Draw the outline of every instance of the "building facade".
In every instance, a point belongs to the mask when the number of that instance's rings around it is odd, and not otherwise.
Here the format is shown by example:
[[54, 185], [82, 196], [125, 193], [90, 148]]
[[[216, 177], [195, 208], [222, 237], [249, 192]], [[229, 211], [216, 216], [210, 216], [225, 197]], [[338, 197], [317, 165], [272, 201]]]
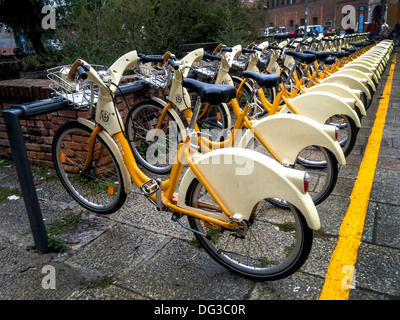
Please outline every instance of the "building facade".
[[[400, 0], [302, 0], [263, 0], [262, 5], [265, 14], [261, 27], [265, 28], [270, 27], [285, 27], [287, 31], [294, 31], [295, 27], [304, 25], [307, 11], [307, 25], [315, 25], [330, 26], [330, 28], [344, 30], [346, 25], [347, 18], [350, 12], [342, 8], [349, 5], [353, 7], [355, 12], [350, 13], [355, 15], [355, 24], [354, 29], [361, 32], [366, 30], [366, 23], [373, 20], [377, 21], [384, 16], [391, 29], [400, 18]], [[254, 4], [256, 0], [244, 0], [249, 5]]]

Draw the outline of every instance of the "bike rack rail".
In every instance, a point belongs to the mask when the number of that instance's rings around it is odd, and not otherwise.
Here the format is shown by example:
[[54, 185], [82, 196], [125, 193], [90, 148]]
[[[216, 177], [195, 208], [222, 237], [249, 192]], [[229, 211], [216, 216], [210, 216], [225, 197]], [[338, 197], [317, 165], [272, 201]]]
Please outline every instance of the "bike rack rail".
[[[44, 224], [42, 215], [26, 150], [25, 143], [19, 120], [26, 119], [44, 114], [53, 112], [70, 107], [67, 101], [57, 97], [57, 99], [49, 99], [18, 105], [11, 106], [11, 108], [3, 111], [3, 115], [12, 152], [27, 212], [34, 241], [37, 249], [43, 253], [49, 253], [47, 232]], [[148, 89], [148, 85], [141, 81], [120, 85], [117, 91], [116, 96], [142, 90]]]

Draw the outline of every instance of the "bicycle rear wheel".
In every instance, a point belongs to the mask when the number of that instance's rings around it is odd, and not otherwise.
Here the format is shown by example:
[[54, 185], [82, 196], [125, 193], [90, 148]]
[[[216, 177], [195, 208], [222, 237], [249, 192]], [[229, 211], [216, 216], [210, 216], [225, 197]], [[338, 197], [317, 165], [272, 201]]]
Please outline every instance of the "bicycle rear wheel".
[[[265, 281], [281, 279], [286, 277], [297, 271], [305, 262], [311, 250], [313, 235], [312, 230], [308, 227], [304, 217], [298, 209], [291, 205], [289, 210], [273, 206], [265, 200], [262, 200], [255, 205], [249, 221], [243, 221], [244, 231], [220, 230], [199, 219], [188, 216], [189, 223], [193, 229], [210, 236], [210, 240], [203, 236], [195, 233], [195, 237], [210, 256], [221, 265], [233, 272], [247, 278], [257, 281]], [[222, 211], [198, 180], [193, 180], [186, 196], [186, 201], [188, 205], [217, 213]]]
[[353, 119], [347, 116], [341, 114], [337, 114], [329, 118], [325, 123], [335, 126], [338, 130], [338, 141], [342, 149], [346, 158], [350, 154], [354, 147], [356, 141], [358, 130], [355, 123]]
[[[308, 173], [310, 177], [309, 182], [309, 193], [315, 205], [324, 201], [331, 193], [336, 185], [338, 174], [338, 163], [334, 154], [329, 150], [325, 148], [317, 146], [308, 146], [300, 151], [296, 162], [291, 167], [295, 169], [304, 171]], [[257, 139], [252, 139], [246, 147], [266, 155], [272, 158], [272, 157], [264, 146]], [[287, 208], [288, 206], [283, 199], [270, 198], [269, 201], [276, 205], [277, 205]]]
[[82, 171], [88, 157], [89, 142], [92, 131], [91, 129], [76, 121], [72, 121], [63, 125], [55, 134], [52, 147], [54, 165], [59, 178], [65, 188], [72, 197], [83, 207], [93, 212], [100, 214], [109, 214], [114, 212], [120, 208], [125, 202], [127, 195], [125, 191], [120, 167], [113, 154], [106, 143], [97, 134], [94, 144], [92, 155], [92, 159], [86, 171]]

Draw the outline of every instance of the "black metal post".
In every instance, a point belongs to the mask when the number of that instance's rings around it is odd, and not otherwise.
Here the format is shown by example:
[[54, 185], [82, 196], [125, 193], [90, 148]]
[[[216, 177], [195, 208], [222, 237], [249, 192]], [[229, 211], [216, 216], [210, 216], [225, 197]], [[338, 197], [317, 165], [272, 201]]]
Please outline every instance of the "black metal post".
[[6, 126], [10, 144], [12, 151], [15, 164], [25, 204], [27, 211], [32, 233], [37, 249], [44, 253], [48, 253], [48, 239], [40, 208], [28, 159], [24, 140], [20, 126], [19, 120], [23, 114], [23, 109], [11, 110], [12, 109], [3, 111], [3, 115]]
[[307, 33], [308, 17], [308, 0], [305, 0], [305, 18], [304, 33], [304, 38], [307, 38]]

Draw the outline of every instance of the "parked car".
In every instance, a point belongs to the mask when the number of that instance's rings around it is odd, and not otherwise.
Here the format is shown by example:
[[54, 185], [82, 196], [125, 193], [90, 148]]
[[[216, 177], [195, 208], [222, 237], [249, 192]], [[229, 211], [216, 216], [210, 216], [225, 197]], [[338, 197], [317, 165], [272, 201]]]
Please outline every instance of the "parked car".
[[[319, 34], [324, 32], [324, 30], [322, 26], [320, 25], [308, 25], [307, 28], [307, 33], [311, 33], [314, 29], [315, 28], [318, 32]], [[301, 26], [298, 28], [303, 30], [304, 33], [304, 26]]]

